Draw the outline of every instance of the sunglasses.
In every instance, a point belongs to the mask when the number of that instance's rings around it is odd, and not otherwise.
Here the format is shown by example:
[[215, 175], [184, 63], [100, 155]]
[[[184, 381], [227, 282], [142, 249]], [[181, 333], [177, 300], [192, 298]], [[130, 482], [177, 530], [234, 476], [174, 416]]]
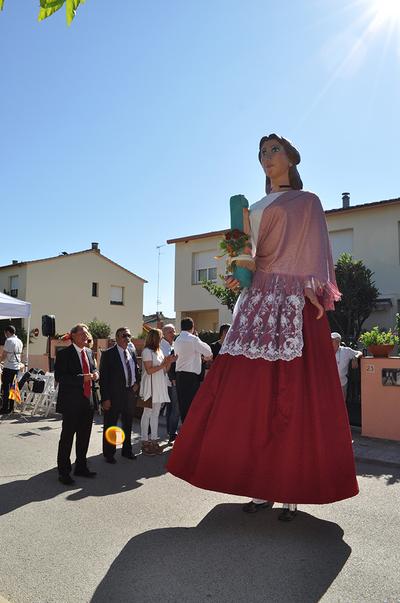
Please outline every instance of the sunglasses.
[[129, 334], [126, 334], [122, 335], [122, 338], [126, 339], [130, 339], [131, 337], [131, 335]]

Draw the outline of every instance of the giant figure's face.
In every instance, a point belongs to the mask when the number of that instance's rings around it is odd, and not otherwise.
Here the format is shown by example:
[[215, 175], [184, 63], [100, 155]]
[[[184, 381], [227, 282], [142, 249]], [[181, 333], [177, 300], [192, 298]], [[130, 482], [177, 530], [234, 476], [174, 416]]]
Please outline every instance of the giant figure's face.
[[261, 156], [260, 160], [265, 173], [272, 181], [279, 179], [288, 175], [289, 168], [291, 164], [287, 156], [283, 146], [277, 139], [272, 139], [264, 142], [260, 152]]

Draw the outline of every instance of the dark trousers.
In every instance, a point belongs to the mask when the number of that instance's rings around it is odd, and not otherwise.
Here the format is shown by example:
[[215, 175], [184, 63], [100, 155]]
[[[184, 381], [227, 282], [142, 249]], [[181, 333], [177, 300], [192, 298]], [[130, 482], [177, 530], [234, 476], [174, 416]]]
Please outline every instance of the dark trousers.
[[122, 454], [128, 454], [132, 452], [132, 448], [131, 437], [133, 417], [135, 407], [136, 397], [135, 393], [129, 389], [127, 392], [127, 400], [124, 401], [122, 405], [118, 405], [112, 402], [110, 410], [104, 412], [103, 445], [103, 453], [104, 457], [109, 458], [113, 457], [116, 451], [116, 446], [109, 443], [105, 437], [105, 433], [109, 426], [116, 426], [120, 418], [122, 430], [124, 431], [125, 437], [122, 447]]
[[2, 372], [2, 397], [3, 401], [2, 406], [2, 412], [5, 413], [12, 412], [14, 407], [14, 400], [10, 400], [9, 397], [10, 387], [13, 382], [15, 376], [18, 374], [18, 370], [10, 369], [5, 367]]
[[71, 468], [71, 463], [70, 458], [74, 435], [76, 438], [76, 458], [75, 469], [79, 470], [83, 470], [87, 468], [87, 454], [92, 426], [93, 418], [93, 408], [90, 408], [88, 400], [82, 396], [81, 404], [69, 409], [63, 413], [62, 429], [59, 444], [57, 462], [59, 474], [65, 476], [70, 474]]
[[178, 425], [180, 416], [176, 384], [172, 386], [168, 387], [168, 392], [170, 400], [170, 403], [167, 403], [166, 421], [167, 425], [167, 431], [169, 436], [172, 437], [176, 435]]
[[176, 379], [178, 399], [181, 419], [182, 424], [188, 412], [192, 401], [200, 385], [200, 375], [191, 372], [177, 371], [176, 374]]

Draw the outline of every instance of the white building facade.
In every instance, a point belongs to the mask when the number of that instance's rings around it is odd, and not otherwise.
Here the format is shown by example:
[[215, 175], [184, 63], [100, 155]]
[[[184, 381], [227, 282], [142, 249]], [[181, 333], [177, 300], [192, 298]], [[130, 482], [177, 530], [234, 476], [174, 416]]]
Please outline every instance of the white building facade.
[[[350, 253], [354, 258], [362, 260], [366, 266], [374, 272], [374, 279], [379, 292], [379, 300], [374, 311], [365, 324], [365, 328], [377, 324], [382, 327], [389, 328], [394, 326], [396, 312], [400, 312], [400, 198], [373, 203], [346, 207], [325, 211], [334, 261], [344, 252]], [[210, 280], [222, 284], [219, 276], [225, 274], [225, 259], [215, 259], [220, 253], [219, 244], [226, 230], [222, 230], [167, 240], [168, 244], [175, 244], [175, 300], [176, 322], [179, 329], [180, 319], [185, 316], [190, 316], [194, 319], [197, 330], [217, 330], [222, 323], [230, 322], [232, 317], [231, 312], [201, 286], [202, 280]]]

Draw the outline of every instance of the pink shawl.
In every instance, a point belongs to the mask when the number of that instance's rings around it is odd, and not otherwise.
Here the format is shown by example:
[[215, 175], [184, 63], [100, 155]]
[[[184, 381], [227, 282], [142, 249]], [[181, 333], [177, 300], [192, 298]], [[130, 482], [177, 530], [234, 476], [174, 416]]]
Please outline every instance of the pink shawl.
[[252, 286], [265, 290], [279, 279], [280, 283], [288, 294], [297, 292], [310, 286], [321, 298], [325, 309], [329, 310], [334, 309], [334, 302], [340, 299], [340, 293], [337, 287], [329, 237], [324, 212], [319, 198], [313, 193], [302, 191], [287, 191], [265, 208], [260, 225], [256, 254], [256, 263], [257, 269], [254, 276]]

